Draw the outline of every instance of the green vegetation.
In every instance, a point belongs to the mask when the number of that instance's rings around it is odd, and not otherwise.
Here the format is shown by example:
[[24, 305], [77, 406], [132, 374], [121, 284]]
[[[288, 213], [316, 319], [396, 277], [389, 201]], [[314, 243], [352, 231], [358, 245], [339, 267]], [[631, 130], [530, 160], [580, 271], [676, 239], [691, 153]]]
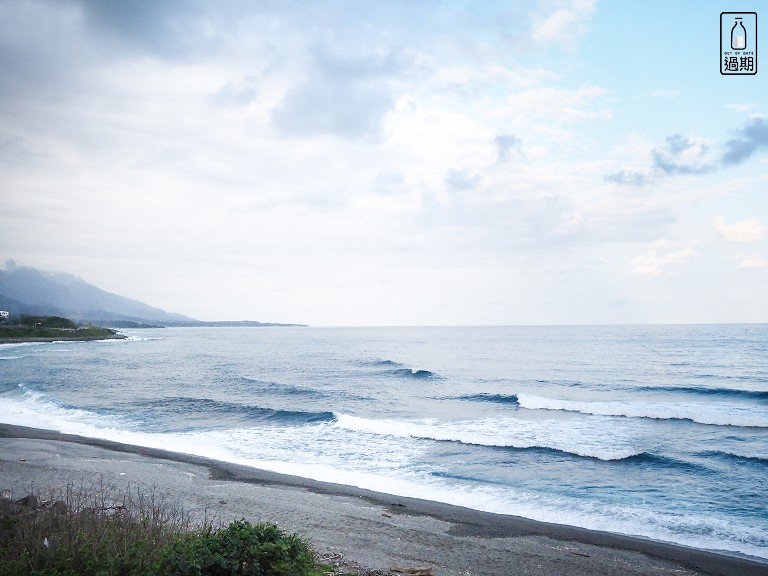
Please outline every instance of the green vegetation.
[[79, 326], [68, 319], [56, 316], [21, 316], [15, 323], [0, 325], [0, 342], [5, 341], [85, 340], [105, 339], [118, 338], [122, 337], [117, 331], [106, 328], [91, 326]]
[[297, 535], [287, 535], [274, 525], [268, 524], [253, 525], [241, 519], [215, 531], [210, 527], [179, 537], [163, 549], [158, 569], [155, 574], [172, 574], [182, 576], [221, 575], [268, 576], [295, 576], [317, 574], [312, 552], [304, 540]]
[[110, 576], [114, 575], [181, 576], [320, 576], [329, 568], [315, 564], [312, 550], [300, 536], [287, 534], [272, 524], [251, 524], [244, 520], [233, 522], [226, 527], [215, 528], [207, 521], [196, 527], [188, 513], [155, 491], [143, 492], [139, 490], [117, 491], [102, 486], [89, 489], [68, 485], [60, 496], [53, 495], [45, 501], [31, 495], [17, 502], [6, 499], [0, 500], [0, 576]]
[[36, 316], [22, 315], [19, 320], [18, 324], [24, 326], [30, 327], [47, 328], [76, 329], [77, 325], [72, 321], [66, 318], [55, 316]]

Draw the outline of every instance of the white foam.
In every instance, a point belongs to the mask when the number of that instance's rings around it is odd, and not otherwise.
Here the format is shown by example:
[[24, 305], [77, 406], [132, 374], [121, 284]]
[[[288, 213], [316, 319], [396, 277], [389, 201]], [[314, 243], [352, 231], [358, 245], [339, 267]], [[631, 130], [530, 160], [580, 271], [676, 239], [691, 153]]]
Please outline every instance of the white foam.
[[496, 447], [527, 448], [547, 448], [603, 460], [618, 460], [641, 454], [644, 450], [633, 445], [631, 432], [627, 430], [618, 430], [605, 421], [595, 422], [584, 420], [529, 420], [511, 417], [498, 417], [475, 420], [453, 421], [441, 421], [433, 419], [409, 420], [381, 419], [371, 419], [339, 414], [335, 425], [343, 429], [363, 433], [399, 437], [408, 437], [439, 441], [454, 441], [463, 443]]
[[521, 407], [532, 410], [552, 410], [573, 412], [594, 415], [635, 418], [664, 419], [684, 419], [707, 425], [752, 427], [768, 427], [768, 408], [761, 406], [750, 406], [725, 403], [693, 403], [681, 404], [675, 403], [623, 401], [581, 401], [549, 398], [528, 394], [518, 394], [518, 402]]
[[721, 550], [768, 558], [767, 523], [737, 524], [731, 521], [685, 511], [661, 512], [639, 506], [600, 503], [594, 500], [533, 492], [513, 486], [488, 485], [469, 481], [434, 476], [424, 457], [429, 447], [421, 440], [402, 440], [406, 438], [432, 438], [439, 436], [458, 441], [506, 442], [511, 440], [523, 445], [568, 444], [587, 442], [585, 452], [591, 452], [608, 443], [609, 449], [604, 458], [612, 452], [617, 458], [626, 440], [617, 440], [621, 435], [615, 427], [607, 426], [603, 436], [589, 444], [588, 439], [599, 427], [578, 428], [578, 423], [596, 419], [573, 418], [565, 420], [518, 420], [513, 418], [443, 423], [433, 420], [374, 420], [339, 414], [337, 421], [298, 427], [248, 428], [168, 434], [155, 434], [126, 430], [127, 422], [83, 410], [66, 408], [45, 395], [20, 385], [21, 395], [0, 397], [0, 413], [4, 422], [50, 429], [141, 446], [166, 449], [313, 479], [358, 487], [395, 495], [426, 499], [496, 513], [516, 515], [538, 520], [634, 535], [707, 549]]
[[19, 384], [18, 389], [22, 392], [18, 397], [0, 396], [0, 412], [4, 423], [33, 427], [86, 436], [102, 438], [102, 430], [123, 426], [125, 424], [118, 419], [85, 410], [65, 407], [44, 394], [30, 389], [23, 384]]
[[20, 342], [16, 343], [8, 343], [0, 344], [0, 351], [5, 349], [22, 347], [37, 346], [49, 344], [49, 342]]
[[[165, 436], [165, 440], [183, 451], [252, 467], [401, 496], [430, 500], [489, 512], [521, 516], [541, 521], [633, 535], [707, 549], [739, 553], [768, 558], [767, 524], [738, 524], [730, 520], [683, 510], [657, 511], [641, 505], [609, 504], [589, 499], [534, 492], [513, 486], [488, 485], [470, 481], [433, 476], [431, 468], [419, 467], [424, 449], [419, 442], [410, 442], [374, 435], [369, 437], [351, 436], [343, 429], [328, 423], [292, 429], [288, 433], [271, 430], [240, 429]], [[303, 446], [299, 454], [292, 448], [297, 445]]]

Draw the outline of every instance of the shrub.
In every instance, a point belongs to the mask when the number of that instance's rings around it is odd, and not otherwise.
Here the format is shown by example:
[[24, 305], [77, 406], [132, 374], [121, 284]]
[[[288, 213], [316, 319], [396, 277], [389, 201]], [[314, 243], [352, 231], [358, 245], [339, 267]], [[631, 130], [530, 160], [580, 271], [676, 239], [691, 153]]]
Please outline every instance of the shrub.
[[129, 489], [121, 492], [103, 485], [77, 488], [70, 484], [62, 491], [44, 500], [31, 495], [19, 501], [0, 500], [0, 576], [225, 576], [232, 575], [255, 576], [315, 576], [322, 573], [315, 565], [311, 549], [300, 536], [286, 534], [273, 524], [251, 524], [243, 520], [216, 529], [208, 522], [193, 530], [192, 518], [177, 505], [155, 490]]
[[182, 576], [300, 576], [314, 573], [313, 555], [308, 545], [297, 535], [287, 535], [273, 524], [251, 524], [244, 520], [233, 522], [220, 530], [214, 530], [209, 527], [199, 532], [182, 535], [166, 549], [159, 567], [158, 575], [171, 574]]

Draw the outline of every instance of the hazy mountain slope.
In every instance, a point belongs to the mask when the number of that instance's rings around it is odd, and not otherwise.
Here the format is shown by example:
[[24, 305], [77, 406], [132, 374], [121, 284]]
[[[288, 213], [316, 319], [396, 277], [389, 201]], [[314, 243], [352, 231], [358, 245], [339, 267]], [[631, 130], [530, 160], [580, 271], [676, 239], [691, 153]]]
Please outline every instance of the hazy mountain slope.
[[0, 293], [0, 310], [10, 311], [15, 315], [21, 314], [38, 315], [48, 315], [59, 316], [63, 315], [63, 311], [55, 307], [44, 305], [34, 305], [26, 303], [20, 301], [6, 296]]
[[66, 316], [74, 320], [88, 320], [106, 322], [113, 320], [147, 322], [158, 322], [168, 324], [196, 323], [195, 319], [167, 312], [140, 302], [104, 291], [73, 275], [57, 272], [44, 272], [33, 268], [9, 265], [5, 270], [0, 270], [0, 305], [14, 314], [29, 313], [53, 313]]

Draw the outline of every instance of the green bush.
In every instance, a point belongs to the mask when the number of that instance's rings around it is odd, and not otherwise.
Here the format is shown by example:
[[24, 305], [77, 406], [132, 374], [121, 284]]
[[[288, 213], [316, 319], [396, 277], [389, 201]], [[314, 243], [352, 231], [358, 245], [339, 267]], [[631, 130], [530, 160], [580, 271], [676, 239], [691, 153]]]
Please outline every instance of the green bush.
[[158, 575], [172, 574], [181, 576], [297, 576], [314, 574], [315, 570], [312, 552], [306, 543], [297, 535], [287, 535], [272, 524], [251, 524], [242, 519], [218, 530], [206, 529], [200, 532], [182, 535], [166, 549], [159, 567]]
[[312, 550], [298, 534], [288, 535], [272, 524], [251, 524], [243, 519], [217, 529], [206, 521], [202, 528], [193, 529], [192, 518], [164, 495], [154, 490], [129, 489], [122, 491], [106, 486], [89, 487], [68, 485], [64, 490], [45, 499], [30, 496], [30, 504], [21, 504], [6, 500], [0, 501], [0, 576], [316, 576], [323, 573], [315, 564]]

